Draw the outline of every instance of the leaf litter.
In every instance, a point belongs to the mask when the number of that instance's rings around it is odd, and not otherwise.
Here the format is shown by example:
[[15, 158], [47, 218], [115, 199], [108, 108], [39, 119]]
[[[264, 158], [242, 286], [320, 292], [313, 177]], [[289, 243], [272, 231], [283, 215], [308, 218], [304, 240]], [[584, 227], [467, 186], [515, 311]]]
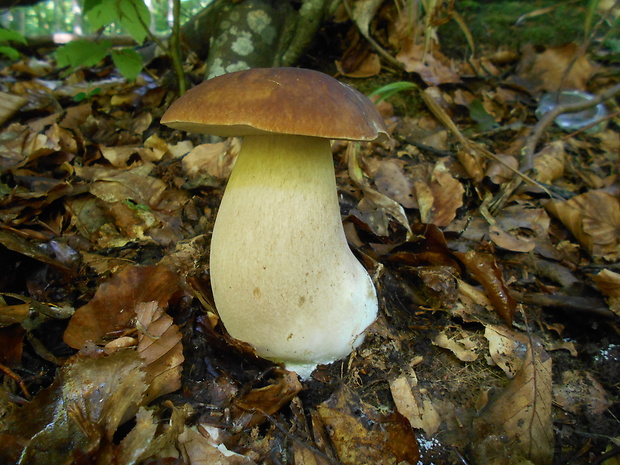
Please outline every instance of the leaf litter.
[[[380, 146], [333, 143], [346, 236], [376, 281], [383, 308], [366, 341], [349, 359], [319, 368], [307, 382], [255, 356], [251, 348], [230, 338], [220, 323], [209, 292], [208, 243], [219, 200], [241, 144], [237, 139], [215, 142], [162, 128], [157, 122], [174, 95], [161, 81], [167, 70], [155, 67], [129, 85], [105, 67], [80, 70], [61, 80], [44, 61], [23, 60], [2, 70], [2, 90], [9, 96], [0, 135], [0, 275], [1, 461], [5, 463], [219, 463], [224, 464], [293, 463], [297, 464], [372, 463], [594, 463], [607, 450], [617, 449], [618, 421], [620, 281], [617, 264], [620, 249], [617, 112], [600, 132], [567, 134], [551, 127], [537, 145], [528, 179], [517, 174], [535, 121], [533, 104], [542, 91], [553, 91], [561, 85], [595, 92], [610, 85], [609, 78], [572, 44], [540, 50], [528, 46], [517, 57], [484, 51], [465, 61], [445, 56], [435, 36], [411, 35], [410, 26], [432, 28], [450, 18], [438, 10], [433, 22], [412, 25], [402, 13], [374, 2], [357, 2], [352, 16], [363, 37], [373, 41], [376, 14], [390, 23], [379, 51], [362, 44], [351, 48], [338, 65], [351, 84], [383, 75], [416, 82], [402, 91], [419, 97], [415, 110], [382, 100], [378, 105], [394, 137]], [[393, 71], [382, 70], [377, 55], [388, 61]]]

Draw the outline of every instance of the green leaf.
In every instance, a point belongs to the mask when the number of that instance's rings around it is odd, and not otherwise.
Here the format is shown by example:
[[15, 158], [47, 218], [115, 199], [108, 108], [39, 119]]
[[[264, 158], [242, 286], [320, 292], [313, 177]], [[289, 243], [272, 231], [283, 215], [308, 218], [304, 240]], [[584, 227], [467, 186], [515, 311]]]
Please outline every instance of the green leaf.
[[132, 49], [128, 48], [118, 50], [112, 50], [112, 58], [115, 65], [125, 78], [131, 81], [135, 80], [135, 79], [142, 70], [143, 64], [141, 55]]
[[84, 15], [91, 27], [96, 30], [105, 27], [118, 20], [116, 4], [116, 0], [92, 0], [85, 2], [84, 8]]
[[379, 95], [380, 97], [376, 103], [377, 103], [390, 97], [401, 91], [406, 90], [417, 88], [416, 84], [410, 82], [404, 81], [397, 82], [391, 83], [374, 90], [369, 96]]
[[10, 41], [17, 42], [24, 44], [28, 43], [27, 42], [24, 36], [19, 33], [15, 31], [8, 30], [0, 27], [0, 42]]
[[12, 60], [17, 60], [20, 56], [20, 55], [19, 51], [18, 51], [12, 47], [8, 46], [0, 46], [0, 55], [3, 55]]
[[489, 131], [497, 127], [498, 125], [493, 116], [487, 112], [482, 103], [479, 99], [474, 99], [469, 106], [469, 110], [471, 118], [478, 123], [477, 126], [477, 130], [481, 132]]
[[82, 40], [74, 40], [59, 48], [56, 53], [57, 66], [62, 68], [68, 66], [75, 68], [82, 66], [94, 66], [107, 56], [112, 45], [110, 41], [104, 40], [98, 43], [94, 43], [90, 41]]
[[149, 27], [151, 19], [149, 11], [143, 0], [90, 0], [85, 15], [92, 28], [97, 29], [116, 23], [136, 40], [140, 44], [142, 44], [147, 35], [147, 28]]
[[143, 0], [121, 0], [117, 3], [119, 11], [119, 20], [121, 27], [129, 33], [139, 44], [143, 43], [147, 35], [151, 19], [149, 10]]

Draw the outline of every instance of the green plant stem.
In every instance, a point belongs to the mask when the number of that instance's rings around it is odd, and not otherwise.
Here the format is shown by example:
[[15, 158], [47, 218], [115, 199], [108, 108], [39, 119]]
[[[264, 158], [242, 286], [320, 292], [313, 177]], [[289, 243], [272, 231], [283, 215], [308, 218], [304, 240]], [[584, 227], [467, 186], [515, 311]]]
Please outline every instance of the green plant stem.
[[186, 82], [181, 60], [180, 39], [180, 23], [181, 7], [180, 0], [174, 0], [173, 5], [173, 28], [169, 42], [169, 46], [157, 36], [151, 32], [148, 26], [143, 20], [136, 9], [136, 17], [145, 30], [149, 39], [156, 43], [171, 59], [173, 63], [173, 68], [176, 76], [179, 93], [182, 96], [186, 90]]
[[181, 59], [180, 32], [180, 19], [181, 9], [180, 0], [174, 0], [173, 5], [173, 24], [172, 33], [170, 39], [170, 55], [173, 63], [173, 67], [177, 78], [179, 93], [182, 96], [186, 90], [186, 82]]

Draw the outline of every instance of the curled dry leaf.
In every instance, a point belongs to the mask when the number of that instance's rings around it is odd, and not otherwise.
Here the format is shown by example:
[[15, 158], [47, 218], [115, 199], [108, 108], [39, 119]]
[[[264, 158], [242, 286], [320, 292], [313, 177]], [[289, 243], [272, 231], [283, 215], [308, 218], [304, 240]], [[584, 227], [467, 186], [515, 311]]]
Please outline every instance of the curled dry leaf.
[[606, 296], [609, 307], [616, 315], [620, 316], [620, 274], [607, 269], [605, 269], [595, 275], [590, 275], [599, 290]]
[[379, 192], [389, 197], [399, 203], [405, 208], [414, 208], [417, 204], [411, 190], [411, 181], [404, 173], [399, 160], [389, 159], [381, 161], [378, 168], [373, 174], [374, 181]]
[[90, 302], [77, 310], [71, 319], [64, 335], [64, 342], [75, 349], [83, 348], [90, 340], [96, 344], [102, 344], [125, 331], [132, 329], [132, 321], [136, 316], [136, 308], [139, 303], [155, 301], [161, 306], [165, 306], [179, 287], [178, 276], [166, 268], [159, 266], [132, 266], [126, 268], [99, 287]]
[[276, 370], [277, 377], [275, 382], [261, 388], [253, 389], [246, 393], [234, 399], [233, 403], [239, 415], [239, 419], [235, 422], [242, 428], [252, 427], [262, 423], [265, 419], [265, 415], [273, 415], [292, 400], [301, 391], [302, 386], [296, 373], [282, 370]]
[[498, 216], [495, 219], [495, 224], [489, 226], [489, 237], [495, 244], [504, 249], [516, 252], [532, 252], [539, 244], [547, 239], [550, 220], [544, 209], [540, 208], [532, 208], [529, 204], [518, 203], [502, 209]]
[[523, 363], [525, 351], [527, 350], [529, 342], [527, 337], [508, 328], [495, 325], [485, 325], [485, 337], [488, 341], [491, 360], [501, 368], [509, 378], [513, 378], [521, 368]]
[[534, 179], [542, 183], [550, 183], [563, 176], [566, 156], [564, 145], [564, 142], [560, 140], [556, 140], [551, 142], [540, 151], [536, 155], [533, 162], [535, 172]]
[[466, 253], [454, 252], [455, 256], [460, 259], [471, 274], [484, 288], [491, 303], [495, 309], [508, 325], [512, 325], [512, 321], [517, 307], [517, 303], [511, 295], [504, 281], [502, 273], [492, 256], [474, 251], [470, 251]]
[[145, 361], [146, 383], [148, 387], [145, 397], [145, 404], [162, 395], [176, 391], [181, 387], [181, 378], [182, 364], [184, 360], [183, 347], [181, 341], [182, 337], [178, 325], [173, 324], [172, 318], [164, 312], [157, 302], [152, 301], [147, 303], [140, 302], [136, 306], [136, 325], [138, 329], [138, 343], [137, 350], [141, 358]]
[[[474, 423], [474, 432], [475, 438], [474, 453], [477, 463], [500, 464], [517, 464], [526, 459], [538, 465], [548, 465], [552, 463], [554, 448], [552, 415], [552, 360], [537, 341], [531, 340], [527, 347], [522, 367], [498, 397], [487, 406], [484, 412]], [[510, 456], [510, 461], [505, 459]]]
[[424, 54], [424, 44], [416, 44], [410, 35], [402, 41], [401, 48], [395, 58], [405, 66], [406, 71], [419, 74], [422, 80], [428, 85], [433, 86], [450, 83], [456, 83], [460, 82], [460, 77], [457, 72], [451, 69], [449, 60], [439, 52], [435, 50], [431, 52]]
[[463, 204], [464, 189], [460, 182], [447, 170], [442, 160], [433, 165], [418, 165], [413, 168], [412, 178], [415, 197], [420, 213], [422, 223], [435, 225], [441, 227], [449, 225], [455, 217], [457, 211]]
[[462, 333], [455, 337], [450, 337], [444, 329], [433, 339], [433, 344], [451, 351], [459, 360], [467, 362], [475, 361], [478, 357], [478, 351], [476, 350], [479, 345], [478, 342], [473, 339], [472, 336], [464, 334], [464, 330], [459, 332]]
[[211, 144], [202, 144], [195, 147], [183, 158], [182, 163], [184, 172], [191, 178], [207, 175], [220, 180], [225, 179], [229, 177], [235, 163], [240, 147], [239, 139], [228, 139], [228, 141]]
[[612, 261], [620, 258], [620, 199], [610, 194], [598, 190], [581, 194], [563, 202], [553, 201], [545, 205], [546, 209], [563, 223], [580, 243], [584, 247], [595, 257]]
[[404, 416], [409, 422], [413, 428], [423, 430], [427, 437], [432, 437], [438, 430], [441, 423], [441, 419], [433, 404], [432, 399], [429, 392], [425, 389], [420, 388], [417, 384], [417, 379], [414, 373], [412, 377], [402, 376], [390, 381], [390, 391], [398, 412]]
[[232, 452], [222, 445], [218, 444], [206, 433], [203, 435], [194, 429], [186, 426], [179, 438], [179, 446], [188, 458], [190, 465], [253, 465], [255, 462], [245, 456]]

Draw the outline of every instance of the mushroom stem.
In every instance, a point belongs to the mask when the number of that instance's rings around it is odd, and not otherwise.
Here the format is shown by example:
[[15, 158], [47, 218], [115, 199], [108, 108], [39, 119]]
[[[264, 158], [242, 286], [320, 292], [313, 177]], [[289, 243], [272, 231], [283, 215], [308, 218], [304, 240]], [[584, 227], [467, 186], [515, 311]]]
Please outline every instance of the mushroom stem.
[[375, 319], [377, 312], [377, 299], [371, 279], [348, 247], [341, 221], [331, 150], [329, 140], [315, 137], [283, 135], [258, 135], [245, 137], [233, 172], [227, 185], [213, 230], [210, 261], [212, 286], [216, 307], [227, 330], [233, 337], [251, 344], [262, 357], [282, 363], [303, 377], [308, 377], [318, 363], [328, 363], [346, 356], [362, 342], [364, 329]]

